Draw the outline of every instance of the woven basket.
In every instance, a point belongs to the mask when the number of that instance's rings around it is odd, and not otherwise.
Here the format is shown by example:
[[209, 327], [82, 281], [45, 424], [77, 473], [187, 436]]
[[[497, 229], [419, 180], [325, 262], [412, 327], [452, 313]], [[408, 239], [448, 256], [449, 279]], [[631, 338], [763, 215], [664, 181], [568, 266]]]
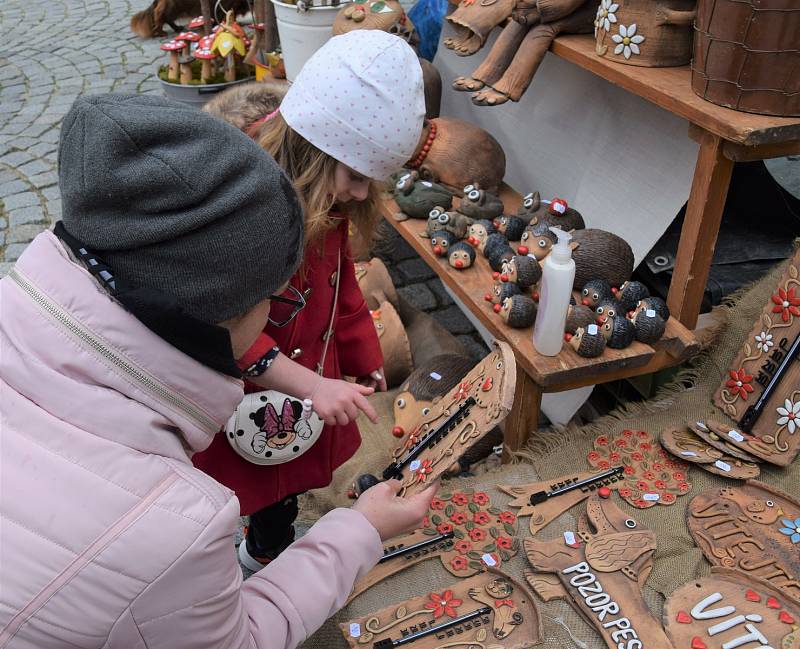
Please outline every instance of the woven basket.
[[696, 94], [713, 103], [742, 111], [780, 116], [800, 116], [800, 2], [796, 0], [699, 0], [695, 30], [694, 57], [692, 63], [692, 87]]

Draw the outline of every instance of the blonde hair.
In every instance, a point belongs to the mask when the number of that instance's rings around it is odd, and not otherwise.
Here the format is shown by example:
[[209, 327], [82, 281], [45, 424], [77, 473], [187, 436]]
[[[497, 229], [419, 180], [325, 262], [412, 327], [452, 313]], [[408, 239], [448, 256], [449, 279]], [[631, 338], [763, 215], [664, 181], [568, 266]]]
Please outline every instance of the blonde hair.
[[[205, 106], [204, 110], [229, 122], [255, 139], [275, 160], [291, 180], [302, 204], [305, 216], [305, 244], [321, 244], [328, 232], [337, 226], [338, 220], [329, 215], [335, 204], [335, 174], [338, 161], [313, 145], [291, 128], [279, 112], [266, 122], [256, 122], [277, 109], [285, 91], [280, 87], [262, 83], [252, 83], [235, 87], [220, 94]], [[381, 186], [371, 179], [366, 200], [352, 202], [338, 206], [343, 214], [349, 218], [361, 240], [360, 246], [371, 244], [379, 217], [379, 201]]]

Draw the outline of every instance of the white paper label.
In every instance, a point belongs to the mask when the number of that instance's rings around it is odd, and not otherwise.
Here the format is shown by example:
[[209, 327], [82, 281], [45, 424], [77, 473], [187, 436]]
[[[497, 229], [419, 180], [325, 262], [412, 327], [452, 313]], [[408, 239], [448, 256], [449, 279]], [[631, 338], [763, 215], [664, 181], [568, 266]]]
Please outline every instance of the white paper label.
[[436, 381], [440, 381], [442, 377], [441, 376], [441, 375], [436, 372], [431, 372], [429, 376], [431, 378]]
[[652, 502], [656, 502], [660, 499], [660, 495], [657, 493], [646, 493], [642, 495], [642, 499], [646, 501]]
[[656, 316], [656, 314], [655, 310], [651, 309], [647, 309], [646, 312], [646, 316], [650, 318], [652, 318]]
[[410, 463], [409, 468], [412, 471], [416, 471], [420, 468], [421, 464], [420, 460], [415, 460]]
[[728, 464], [720, 460], [717, 460], [714, 464], [716, 467], [723, 471], [728, 472], [731, 470], [731, 466]]
[[700, 429], [707, 432], [709, 431], [708, 427], [702, 422], [698, 422], [700, 421], [696, 422], [696, 426]]
[[485, 553], [482, 557], [483, 562], [488, 566], [493, 567], [495, 566], [497, 562], [495, 560], [489, 553]]
[[421, 181], [421, 184], [424, 186], [429, 188], [433, 186], [431, 182], [425, 181]]
[[743, 442], [745, 438], [738, 431], [734, 430], [730, 430], [727, 435], [732, 439], [739, 442]]
[[587, 327], [587, 331], [589, 335], [596, 335], [598, 331], [598, 328], [596, 324], [591, 324]]
[[577, 544], [577, 540], [575, 536], [574, 532], [568, 530], [563, 533], [564, 539], [567, 545], [572, 547]]
[[682, 451], [681, 454], [682, 456], [687, 457], [697, 457], [697, 455], [695, 452], [689, 451]]
[[349, 631], [350, 631], [350, 637], [357, 638], [361, 636], [361, 628], [359, 623], [351, 623]]

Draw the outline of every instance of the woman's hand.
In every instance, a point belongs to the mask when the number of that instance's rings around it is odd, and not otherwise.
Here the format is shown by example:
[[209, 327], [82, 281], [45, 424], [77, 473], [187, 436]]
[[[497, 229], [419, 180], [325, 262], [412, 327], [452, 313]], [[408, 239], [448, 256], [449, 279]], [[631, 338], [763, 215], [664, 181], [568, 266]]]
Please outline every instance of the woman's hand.
[[382, 367], [366, 375], [356, 378], [356, 383], [364, 386], [373, 388], [376, 392], [384, 392], [388, 390], [384, 374], [384, 369]]
[[313, 404], [313, 409], [326, 424], [332, 426], [338, 425], [343, 426], [356, 419], [360, 410], [375, 424], [378, 420], [377, 414], [365, 397], [374, 392], [374, 388], [342, 380], [323, 378], [310, 396]]
[[434, 482], [431, 486], [416, 495], [406, 498], [397, 497], [397, 493], [401, 486], [401, 482], [397, 480], [391, 480], [377, 484], [363, 492], [352, 508], [365, 516], [378, 532], [382, 540], [386, 540], [408, 531], [419, 528], [422, 524], [422, 520], [429, 510], [430, 503], [439, 488], [438, 482]]

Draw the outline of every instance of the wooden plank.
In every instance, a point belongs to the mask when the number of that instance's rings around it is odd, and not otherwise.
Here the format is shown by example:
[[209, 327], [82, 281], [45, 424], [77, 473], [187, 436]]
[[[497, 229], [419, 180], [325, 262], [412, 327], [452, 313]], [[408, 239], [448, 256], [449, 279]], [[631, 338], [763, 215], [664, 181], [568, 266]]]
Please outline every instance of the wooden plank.
[[595, 54], [595, 41], [590, 35], [568, 35], [558, 37], [553, 43], [551, 49], [552, 53], [634, 94], [727, 140], [750, 146], [800, 140], [800, 117], [785, 118], [754, 114], [731, 110], [706, 101], [695, 94], [691, 88], [691, 72], [689, 66], [666, 68], [649, 68], [620, 64]]
[[[507, 327], [484, 299], [492, 284], [492, 272], [486, 259], [479, 254], [473, 267], [462, 272], [449, 267], [445, 259], [434, 256], [427, 239], [418, 236], [425, 228], [425, 221], [417, 219], [398, 222], [392, 217], [398, 210], [393, 200], [387, 199], [383, 205], [383, 213], [388, 222], [394, 226], [403, 237], [495, 338], [509, 343], [514, 350], [516, 360], [522, 371], [545, 391], [559, 391], [564, 384], [590, 385], [606, 381], [605, 376], [624, 373], [628, 376], [638, 374], [635, 370], [647, 365], [658, 349], [663, 351], [662, 361], [670, 365], [684, 359], [699, 349], [693, 335], [676, 322], [670, 322], [664, 338], [653, 347], [636, 342], [625, 350], [607, 350], [598, 359], [588, 359], [577, 355], [568, 345], [555, 357], [543, 357], [533, 348], [531, 328], [519, 330]], [[509, 188], [504, 188], [501, 194], [510, 198], [507, 208], [511, 210], [511, 200], [518, 200]]]
[[748, 162], [788, 156], [791, 155], [800, 155], [800, 141], [789, 141], [756, 146], [747, 146], [726, 141], [723, 148], [725, 157], [736, 162]]
[[503, 462], [508, 462], [511, 458], [511, 454], [523, 447], [534, 431], [538, 429], [539, 417], [541, 407], [542, 393], [541, 387], [536, 384], [527, 373], [518, 370], [513, 407], [503, 425], [504, 437]]
[[726, 199], [733, 166], [733, 162], [723, 156], [723, 141], [719, 136], [706, 132], [702, 138], [686, 213], [676, 256], [676, 260], [667, 301], [671, 312], [682, 324], [691, 330], [695, 326], [706, 285]]

